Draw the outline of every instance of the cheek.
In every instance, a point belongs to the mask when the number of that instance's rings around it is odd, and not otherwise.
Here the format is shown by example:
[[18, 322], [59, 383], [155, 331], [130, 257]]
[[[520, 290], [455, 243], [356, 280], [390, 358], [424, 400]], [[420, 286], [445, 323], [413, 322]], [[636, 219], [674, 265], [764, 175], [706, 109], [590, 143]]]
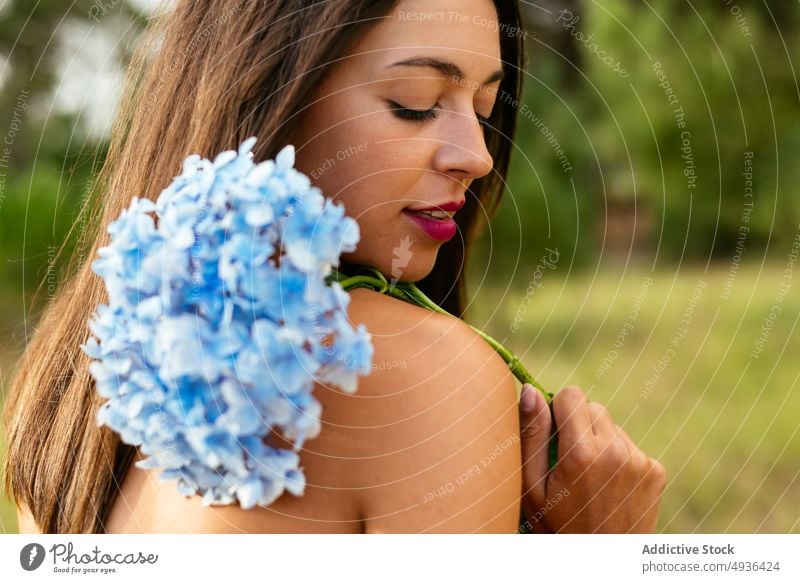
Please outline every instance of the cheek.
[[[361, 237], [356, 251], [343, 259], [348, 262], [372, 265], [390, 274], [397, 248], [412, 246], [408, 264], [404, 268], [404, 275], [416, 278], [424, 277], [435, 259], [436, 247], [418, 238], [401, 212], [404, 207], [430, 200], [432, 193], [426, 192], [433, 153], [425, 150], [425, 146], [419, 139], [412, 139], [419, 131], [405, 123], [392, 119], [380, 112], [363, 117], [330, 108], [323, 112], [325, 117], [316, 116], [302, 133], [296, 166], [328, 197], [345, 206], [347, 215], [358, 221]], [[345, 120], [339, 124], [331, 120]]]
[[434, 154], [420, 134], [424, 133], [420, 127], [397, 119], [382, 108], [372, 95], [360, 89], [338, 93], [334, 97], [317, 102], [301, 125], [297, 167], [308, 175], [313, 183], [328, 197], [345, 204], [348, 214], [357, 218], [368, 213], [385, 219], [393, 206], [396, 215], [405, 206], [429, 199], [431, 194], [424, 192]]
[[335, 131], [309, 146], [302, 168], [314, 185], [318, 186], [326, 196], [344, 204], [348, 214], [358, 220], [381, 221], [398, 214], [406, 206], [417, 203], [426, 196], [423, 192], [426, 168], [419, 152], [408, 154], [408, 142], [404, 143], [396, 140], [384, 141], [369, 127], [360, 127], [355, 124], [347, 124], [352, 131]]

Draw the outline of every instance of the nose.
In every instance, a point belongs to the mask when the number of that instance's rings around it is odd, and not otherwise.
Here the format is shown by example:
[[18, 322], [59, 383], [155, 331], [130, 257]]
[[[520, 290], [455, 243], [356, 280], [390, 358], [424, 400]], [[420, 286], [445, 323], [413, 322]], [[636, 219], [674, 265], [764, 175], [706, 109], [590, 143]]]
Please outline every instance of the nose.
[[493, 159], [487, 148], [484, 136], [484, 128], [473, 113], [457, 112], [453, 111], [448, 113], [448, 121], [443, 126], [443, 131], [434, 158], [434, 168], [440, 172], [450, 174], [459, 174], [462, 181], [466, 178], [475, 180], [487, 175], [493, 169]]

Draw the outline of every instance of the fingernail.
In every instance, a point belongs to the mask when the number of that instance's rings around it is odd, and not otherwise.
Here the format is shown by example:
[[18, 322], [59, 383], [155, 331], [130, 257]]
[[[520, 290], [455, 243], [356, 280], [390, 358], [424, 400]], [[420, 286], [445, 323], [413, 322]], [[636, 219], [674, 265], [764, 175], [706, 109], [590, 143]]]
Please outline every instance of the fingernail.
[[536, 395], [536, 391], [532, 385], [525, 383], [523, 386], [520, 401], [521, 408], [524, 412], [529, 413], [535, 410], [537, 397]]

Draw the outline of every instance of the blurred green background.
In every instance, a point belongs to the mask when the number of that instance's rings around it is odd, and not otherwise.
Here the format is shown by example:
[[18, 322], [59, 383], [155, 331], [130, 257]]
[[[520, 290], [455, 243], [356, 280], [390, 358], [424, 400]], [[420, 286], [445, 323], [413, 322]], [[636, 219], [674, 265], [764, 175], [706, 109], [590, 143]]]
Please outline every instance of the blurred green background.
[[[470, 265], [472, 299], [468, 319], [511, 347], [549, 390], [576, 383], [605, 405], [644, 451], [664, 462], [670, 475], [658, 526], [662, 532], [800, 532], [800, 438], [797, 421], [800, 404], [797, 324], [800, 306], [791, 254], [800, 230], [800, 83], [800, 3], [735, 1], [692, 3], [571, 0], [525, 4], [527, 59], [524, 97], [510, 179], [501, 211], [486, 233]], [[43, 303], [51, 296], [64, 262], [54, 261], [54, 250], [64, 242], [71, 253], [82, 247], [79, 208], [95, 171], [101, 166], [124, 67], [154, 1], [29, 3], [7, 0], [0, 2], [0, 141], [0, 216], [0, 382], [5, 390]], [[15, 508], [3, 496], [0, 502], [0, 532], [16, 532]], [[43, 294], [34, 299], [34, 287], [44, 280]]]

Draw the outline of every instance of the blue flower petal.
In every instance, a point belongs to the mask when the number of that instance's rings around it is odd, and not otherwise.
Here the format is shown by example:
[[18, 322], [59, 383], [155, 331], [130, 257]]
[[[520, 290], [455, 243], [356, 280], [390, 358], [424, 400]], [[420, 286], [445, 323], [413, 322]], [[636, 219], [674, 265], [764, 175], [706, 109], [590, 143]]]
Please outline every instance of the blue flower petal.
[[[97, 423], [118, 432], [123, 442], [139, 447], [146, 456], [137, 466], [163, 470], [161, 479], [174, 480], [181, 495], [200, 495], [204, 505], [239, 504], [244, 508], [267, 505], [286, 492], [302, 496], [306, 482], [296, 450], [320, 432], [321, 404], [311, 395], [315, 380], [325, 379], [348, 391], [355, 390], [358, 375], [369, 374], [372, 355], [370, 337], [362, 327], [353, 330], [346, 316], [349, 297], [338, 284], [327, 286], [324, 280], [343, 252], [354, 250], [359, 238], [357, 223], [322, 195], [306, 176], [294, 169], [295, 148], [287, 144], [274, 159], [254, 164], [252, 149], [257, 141], [251, 136], [236, 149], [220, 153], [211, 161], [192, 154], [183, 161], [182, 173], [163, 189], [155, 202], [137, 198], [108, 227], [112, 242], [101, 249], [90, 267], [105, 281], [109, 304], [100, 304], [88, 322], [91, 335], [81, 347], [91, 360], [89, 368], [99, 394], [106, 400], [97, 411]], [[276, 429], [293, 443], [294, 451], [268, 447], [263, 440]]]

